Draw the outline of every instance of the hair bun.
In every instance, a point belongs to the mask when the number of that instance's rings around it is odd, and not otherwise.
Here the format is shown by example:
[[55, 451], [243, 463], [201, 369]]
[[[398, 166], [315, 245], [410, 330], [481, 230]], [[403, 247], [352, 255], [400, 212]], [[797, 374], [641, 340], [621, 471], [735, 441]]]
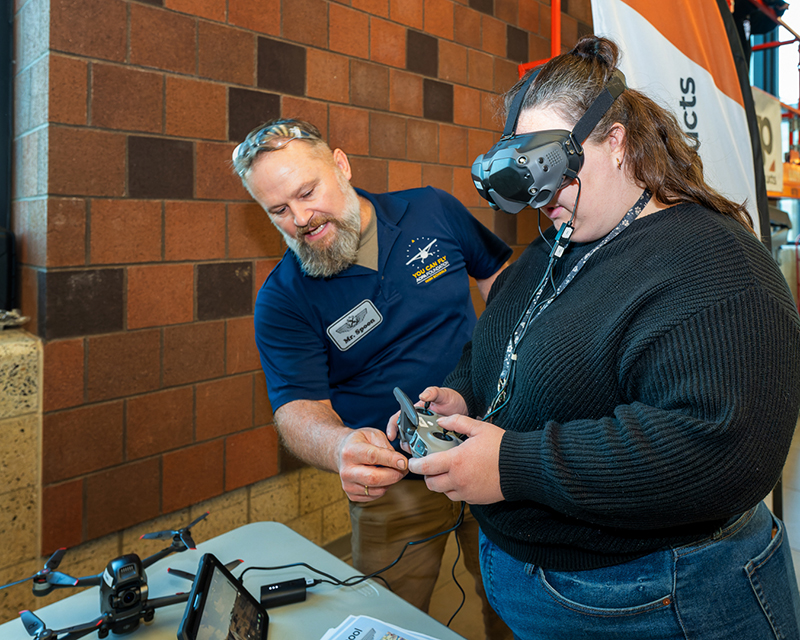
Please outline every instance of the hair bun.
[[595, 36], [586, 36], [578, 41], [570, 54], [586, 60], [594, 60], [612, 69], [616, 67], [619, 55], [619, 50], [616, 44], [609, 39]]

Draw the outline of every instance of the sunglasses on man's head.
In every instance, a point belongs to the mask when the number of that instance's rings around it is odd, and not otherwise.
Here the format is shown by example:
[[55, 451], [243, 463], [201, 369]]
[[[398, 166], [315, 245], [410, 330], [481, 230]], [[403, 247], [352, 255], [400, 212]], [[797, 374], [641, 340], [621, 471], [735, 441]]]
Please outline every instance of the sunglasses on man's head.
[[263, 128], [250, 135], [233, 150], [232, 159], [235, 165], [246, 160], [253, 154], [261, 150], [270, 151], [281, 149], [294, 139], [319, 139], [317, 135], [307, 131], [296, 125], [282, 123], [278, 123]]

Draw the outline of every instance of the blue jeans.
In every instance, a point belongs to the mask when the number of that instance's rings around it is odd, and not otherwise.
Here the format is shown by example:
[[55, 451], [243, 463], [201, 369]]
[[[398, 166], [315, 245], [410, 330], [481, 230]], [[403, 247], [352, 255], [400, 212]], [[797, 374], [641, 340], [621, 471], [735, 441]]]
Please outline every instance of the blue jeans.
[[784, 525], [762, 503], [711, 537], [692, 544], [653, 553], [628, 563], [595, 570], [571, 572], [552, 571], [518, 561], [502, 551], [481, 533], [480, 540], [481, 569], [490, 604], [512, 630], [516, 640], [590, 638], [594, 640], [688, 640], [800, 640], [800, 597]]

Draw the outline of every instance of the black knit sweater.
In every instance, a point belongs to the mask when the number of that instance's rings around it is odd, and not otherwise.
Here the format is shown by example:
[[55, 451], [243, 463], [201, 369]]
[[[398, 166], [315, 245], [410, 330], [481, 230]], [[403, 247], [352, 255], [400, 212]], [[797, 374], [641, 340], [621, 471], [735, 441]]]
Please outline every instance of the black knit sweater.
[[[782, 274], [763, 245], [737, 223], [699, 206], [684, 204], [640, 218], [592, 256], [574, 280], [531, 325], [518, 350], [516, 376], [508, 404], [491, 421], [506, 430], [500, 449], [500, 480], [505, 502], [471, 508], [487, 537], [519, 560], [558, 570], [580, 570], [615, 564], [663, 548], [701, 539], [766, 496], [780, 476], [800, 409], [800, 320]], [[539, 239], [502, 273], [456, 370], [444, 382], [462, 394], [473, 417], [482, 416], [493, 398], [507, 342], [546, 266], [548, 247]], [[594, 243], [572, 245], [556, 265], [553, 278], [557, 285]]]

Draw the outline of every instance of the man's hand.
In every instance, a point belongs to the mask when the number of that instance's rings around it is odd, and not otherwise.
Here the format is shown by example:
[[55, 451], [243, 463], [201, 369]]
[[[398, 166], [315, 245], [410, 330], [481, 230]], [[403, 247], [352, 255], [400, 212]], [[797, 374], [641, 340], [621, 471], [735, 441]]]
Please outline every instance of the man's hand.
[[402, 479], [407, 474], [407, 460], [403, 455], [395, 451], [384, 433], [376, 429], [364, 428], [354, 430], [340, 442], [337, 452], [339, 474], [342, 482], [342, 487], [352, 502], [367, 502], [383, 496], [388, 487]]
[[[427, 387], [420, 395], [420, 402], [416, 402], [415, 406], [421, 406], [425, 402], [430, 403], [429, 409], [433, 412], [443, 416], [447, 416], [455, 414], [465, 414], [467, 411], [466, 403], [460, 394], [453, 389], [436, 387]], [[392, 441], [399, 435], [397, 422], [400, 414], [399, 410], [389, 418], [386, 428], [386, 434], [389, 441]]]
[[426, 483], [429, 489], [436, 492], [443, 493], [453, 501], [464, 501], [470, 504], [490, 504], [505, 500], [500, 486], [499, 467], [499, 450], [504, 430], [494, 425], [461, 415], [452, 415], [439, 420], [439, 425], [446, 429], [468, 435], [467, 439], [458, 446], [447, 451], [431, 454], [423, 458], [409, 460], [409, 471], [426, 476]]

